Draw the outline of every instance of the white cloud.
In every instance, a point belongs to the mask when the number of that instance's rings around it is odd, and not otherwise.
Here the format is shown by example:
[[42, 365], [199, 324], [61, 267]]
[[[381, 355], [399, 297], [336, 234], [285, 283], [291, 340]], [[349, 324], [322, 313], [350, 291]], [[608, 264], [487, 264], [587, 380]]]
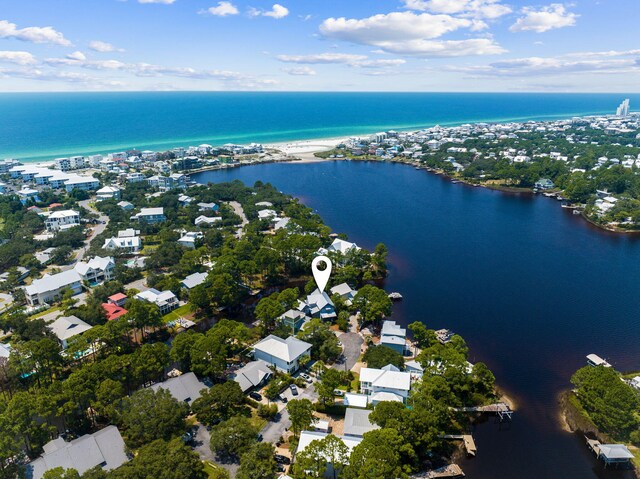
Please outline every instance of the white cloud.
[[24, 51], [0, 51], [0, 61], [3, 62], [14, 63], [20, 65], [32, 65], [37, 63], [36, 59], [31, 53]]
[[11, 38], [36, 43], [48, 43], [66, 46], [70, 46], [71, 44], [70, 40], [65, 39], [63, 34], [57, 31], [52, 26], [40, 27], [27, 27], [19, 29], [16, 24], [4, 20], [0, 20], [0, 38]]
[[399, 66], [405, 64], [407, 60], [401, 59], [379, 59], [375, 60], [366, 60], [358, 62], [353, 63], [352, 66], [363, 68], [369, 68], [390, 67]]
[[235, 5], [228, 1], [219, 1], [216, 7], [211, 7], [207, 9], [200, 12], [200, 13], [223, 17], [233, 15], [237, 15], [239, 12], [238, 8]]
[[76, 51], [76, 52], [71, 53], [66, 56], [68, 59], [80, 61], [84, 61], [86, 60], [86, 56], [81, 52], [80, 51]]
[[521, 12], [524, 16], [520, 17], [510, 28], [511, 32], [532, 31], [538, 33], [542, 33], [554, 29], [572, 26], [575, 25], [578, 15], [572, 12], [569, 12], [563, 4], [556, 3], [536, 9], [531, 7], [524, 7]]
[[513, 12], [510, 7], [501, 3], [501, 0], [403, 0], [403, 2], [408, 9], [422, 11], [426, 11], [439, 14], [454, 14], [478, 18], [494, 19]]
[[143, 4], [172, 4], [177, 0], [138, 0], [138, 3]]
[[316, 75], [316, 71], [306, 66], [302, 66], [304, 67], [300, 67], [286, 68], [282, 70], [290, 75], [299, 76], [312, 76]]
[[118, 51], [118, 52], [122, 52], [125, 50], [115, 48], [112, 44], [105, 42], [96, 40], [89, 43], [89, 48], [92, 50], [103, 53]]
[[278, 55], [276, 58], [280, 61], [288, 63], [311, 64], [332, 64], [339, 63], [346, 64], [367, 59], [367, 56], [354, 54], [330, 53], [321, 53], [323, 54], [301, 55]]
[[280, 19], [285, 17], [289, 15], [289, 10], [285, 7], [279, 4], [274, 4], [271, 10], [264, 11], [254, 8], [249, 9], [249, 16], [265, 16], [270, 17], [276, 19]]

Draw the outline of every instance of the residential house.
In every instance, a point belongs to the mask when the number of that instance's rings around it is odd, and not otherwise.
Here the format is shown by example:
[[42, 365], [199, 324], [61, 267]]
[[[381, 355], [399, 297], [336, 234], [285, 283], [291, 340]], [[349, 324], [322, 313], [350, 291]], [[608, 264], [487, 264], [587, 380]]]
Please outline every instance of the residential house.
[[117, 304], [107, 302], [100, 304], [105, 312], [106, 317], [108, 321], [112, 321], [117, 319], [122, 316], [128, 313], [128, 310]]
[[202, 232], [187, 232], [180, 238], [176, 241], [182, 246], [192, 249], [196, 248], [196, 242], [204, 236]]
[[80, 216], [79, 212], [72, 210], [59, 210], [51, 213], [45, 219], [45, 225], [48, 231], [57, 231], [62, 229], [66, 229], [80, 225]]
[[153, 208], [142, 208], [140, 212], [133, 216], [132, 219], [142, 221], [150, 224], [162, 222], [166, 221], [166, 217], [164, 213], [164, 207], [155, 207]]
[[542, 178], [535, 182], [534, 187], [534, 188], [542, 190], [547, 190], [555, 188], [555, 186], [553, 182], [549, 179], [545, 178]]
[[127, 183], [136, 183], [141, 182], [146, 180], [146, 179], [145, 175], [139, 172], [133, 172], [135, 173], [131, 173], [127, 174], [126, 179]]
[[174, 189], [180, 188], [184, 189], [186, 186], [186, 175], [174, 173], [168, 176], [162, 176], [156, 175], [148, 178], [147, 181], [149, 185], [157, 189], [161, 192], [165, 192]]
[[116, 204], [120, 207], [120, 208], [126, 211], [129, 211], [135, 208], [133, 204], [129, 202], [125, 201], [121, 201]]
[[91, 285], [95, 285], [112, 279], [115, 266], [115, 262], [113, 257], [102, 257], [96, 256], [87, 262], [77, 262], [73, 269], [82, 277], [83, 281], [87, 281]]
[[304, 301], [299, 302], [298, 310], [302, 311], [311, 317], [320, 318], [324, 320], [330, 320], [336, 317], [335, 306], [326, 292], [320, 292], [319, 289], [315, 289]]
[[258, 212], [258, 217], [260, 220], [267, 219], [267, 220], [275, 218], [278, 216], [277, 212], [273, 210], [269, 209], [264, 209], [259, 211]]
[[402, 372], [396, 367], [392, 365], [387, 365], [381, 369], [367, 368], [362, 368], [359, 379], [361, 392], [368, 395], [372, 404], [385, 400], [406, 401], [411, 387], [411, 374], [406, 372]]
[[199, 206], [199, 211], [203, 212], [208, 211], [217, 212], [219, 209], [219, 205], [215, 203], [208, 203], [202, 202], [197, 204], [198, 208]]
[[220, 217], [209, 217], [203, 215], [199, 216], [193, 221], [196, 226], [211, 226], [215, 224], [215, 223], [220, 221], [223, 219]]
[[253, 388], [257, 388], [266, 383], [269, 378], [274, 374], [268, 363], [262, 360], [256, 360], [248, 363], [236, 371], [230, 378], [239, 384], [243, 392], [245, 392]]
[[136, 299], [143, 300], [157, 305], [162, 315], [166, 314], [178, 307], [179, 303], [178, 299], [172, 291], [163, 291], [161, 292], [152, 288], [138, 293], [135, 297]]
[[411, 375], [414, 380], [418, 379], [422, 377], [424, 373], [424, 369], [420, 363], [414, 360], [405, 362], [405, 371], [411, 374]]
[[297, 333], [302, 327], [310, 318], [302, 311], [290, 309], [278, 318], [281, 323], [291, 331], [293, 332], [293, 334]]
[[64, 182], [65, 188], [67, 192], [72, 192], [73, 190], [90, 191], [96, 190], [99, 188], [100, 184], [96, 178], [83, 176], [76, 176], [71, 178]]
[[342, 254], [346, 254], [352, 251], [357, 251], [362, 249], [355, 244], [342, 239], [336, 238], [328, 248], [320, 248], [317, 253], [324, 255], [330, 252], [334, 252]]
[[119, 431], [115, 426], [110, 425], [92, 434], [88, 434], [67, 443], [61, 436], [45, 444], [43, 448], [43, 455], [26, 465], [27, 479], [41, 479], [47, 471], [56, 468], [73, 469], [82, 474], [95, 467], [108, 471], [119, 467], [128, 461], [125, 444]]
[[383, 322], [380, 340], [380, 344], [396, 351], [401, 354], [404, 354], [406, 347], [406, 329], [402, 328], [394, 321], [387, 320]]
[[79, 294], [82, 290], [82, 277], [74, 270], [70, 270], [52, 275], [46, 275], [42, 278], [33, 281], [32, 284], [24, 287], [26, 299], [30, 306], [38, 306], [56, 301], [61, 299], [63, 292], [70, 289], [75, 294]]
[[193, 202], [193, 198], [187, 195], [183, 194], [180, 194], [178, 198], [179, 205], [185, 207], [189, 205]]
[[343, 405], [350, 408], [356, 407], [366, 409], [368, 405], [368, 396], [364, 394], [349, 393], [345, 393], [343, 400]]
[[300, 340], [292, 336], [285, 339], [280, 338], [274, 335], [269, 335], [254, 346], [253, 356], [256, 360], [261, 359], [277, 368], [279, 370], [291, 374], [298, 370], [301, 358], [310, 356], [311, 344]]
[[[317, 431], [301, 431], [296, 452], [296, 456], [302, 452], [314, 441], [321, 440], [328, 436], [328, 433]], [[349, 436], [335, 436], [343, 442], [347, 449], [347, 457], [349, 457], [354, 448], [363, 440], [359, 437]], [[324, 477], [329, 478], [336, 476], [334, 469], [333, 470], [332, 458], [327, 457], [327, 467]]]
[[186, 289], [186, 290], [190, 290], [206, 281], [208, 274], [203, 272], [204, 273], [194, 273], [186, 277], [181, 283], [182, 287]]
[[343, 299], [348, 306], [351, 305], [352, 301], [357, 293], [357, 291], [353, 289], [346, 283], [342, 283], [335, 286], [330, 289], [331, 295], [332, 296], [337, 294]]
[[73, 316], [63, 316], [58, 318], [51, 323], [47, 324], [47, 328], [57, 337], [60, 344], [63, 349], [67, 349], [69, 339], [85, 332], [93, 327], [77, 317], [72, 315]]
[[117, 293], [113, 295], [108, 297], [107, 302], [110, 304], [112, 304], [123, 307], [126, 302], [128, 298], [126, 294], [122, 293]]
[[140, 251], [141, 247], [141, 240], [139, 236], [134, 236], [132, 237], [113, 237], [106, 239], [104, 244], [102, 248], [108, 250], [121, 250], [128, 253], [136, 253]]
[[119, 200], [121, 196], [121, 191], [119, 187], [111, 185], [113, 186], [106, 186], [96, 191], [97, 196], [96, 201], [111, 200], [111, 199], [115, 200]]
[[29, 201], [40, 202], [39, 195], [39, 191], [28, 187], [27, 185], [23, 185], [21, 189], [16, 192], [22, 204], [26, 204]]
[[372, 411], [367, 409], [352, 408], [348, 407], [345, 412], [344, 427], [344, 435], [349, 436], [362, 437], [365, 433], [381, 428], [377, 425], [370, 422], [369, 416]]
[[185, 402], [190, 405], [197, 399], [201, 397], [201, 390], [208, 389], [207, 385], [200, 381], [192, 371], [169, 379], [163, 382], [151, 385], [150, 388], [156, 391], [163, 389], [169, 391], [173, 398], [180, 402]]

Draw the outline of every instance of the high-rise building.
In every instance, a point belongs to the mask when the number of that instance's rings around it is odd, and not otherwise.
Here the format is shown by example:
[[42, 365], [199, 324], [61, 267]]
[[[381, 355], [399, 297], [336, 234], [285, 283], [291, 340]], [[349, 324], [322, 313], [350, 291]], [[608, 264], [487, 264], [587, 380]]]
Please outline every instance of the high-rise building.
[[616, 116], [625, 117], [629, 115], [629, 107], [630, 101], [629, 99], [625, 99], [619, 106], [616, 111]]

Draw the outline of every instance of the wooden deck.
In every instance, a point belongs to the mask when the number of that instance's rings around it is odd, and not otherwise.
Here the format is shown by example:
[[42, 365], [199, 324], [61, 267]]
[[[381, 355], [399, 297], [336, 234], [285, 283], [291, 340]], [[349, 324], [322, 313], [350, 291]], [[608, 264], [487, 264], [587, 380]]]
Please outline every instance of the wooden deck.
[[447, 478], [451, 479], [464, 477], [465, 475], [460, 467], [456, 464], [450, 464], [450, 465], [430, 471], [428, 471], [426, 475], [422, 476], [427, 479]]
[[445, 439], [458, 440], [462, 440], [466, 451], [469, 456], [475, 456], [477, 453], [477, 448], [474, 440], [471, 435], [444, 435], [440, 437]]

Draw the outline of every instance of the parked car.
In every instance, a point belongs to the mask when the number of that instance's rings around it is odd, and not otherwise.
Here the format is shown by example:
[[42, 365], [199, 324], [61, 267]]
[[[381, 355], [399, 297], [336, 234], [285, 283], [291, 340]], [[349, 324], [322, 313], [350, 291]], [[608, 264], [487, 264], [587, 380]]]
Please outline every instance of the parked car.
[[290, 387], [291, 393], [295, 396], [299, 395], [298, 390], [295, 384], [291, 384]]
[[260, 401], [262, 400], [262, 396], [259, 393], [255, 392], [250, 392], [249, 395], [250, 398], [256, 401]]
[[281, 394], [278, 396], [281, 401], [285, 403], [289, 401], [288, 400], [287, 397], [283, 394]]
[[263, 436], [262, 434], [258, 434], [257, 436], [257, 440], [258, 442], [262, 442], [263, 440]]
[[300, 376], [303, 379], [308, 382], [311, 382], [312, 380], [312, 379], [309, 375], [305, 373], [301, 373]]
[[274, 457], [275, 461], [280, 464], [290, 464], [291, 462], [290, 458], [287, 457], [283, 455], [277, 454]]
[[337, 396], [342, 397], [345, 395], [345, 391], [340, 389], [334, 389], [333, 393]]

